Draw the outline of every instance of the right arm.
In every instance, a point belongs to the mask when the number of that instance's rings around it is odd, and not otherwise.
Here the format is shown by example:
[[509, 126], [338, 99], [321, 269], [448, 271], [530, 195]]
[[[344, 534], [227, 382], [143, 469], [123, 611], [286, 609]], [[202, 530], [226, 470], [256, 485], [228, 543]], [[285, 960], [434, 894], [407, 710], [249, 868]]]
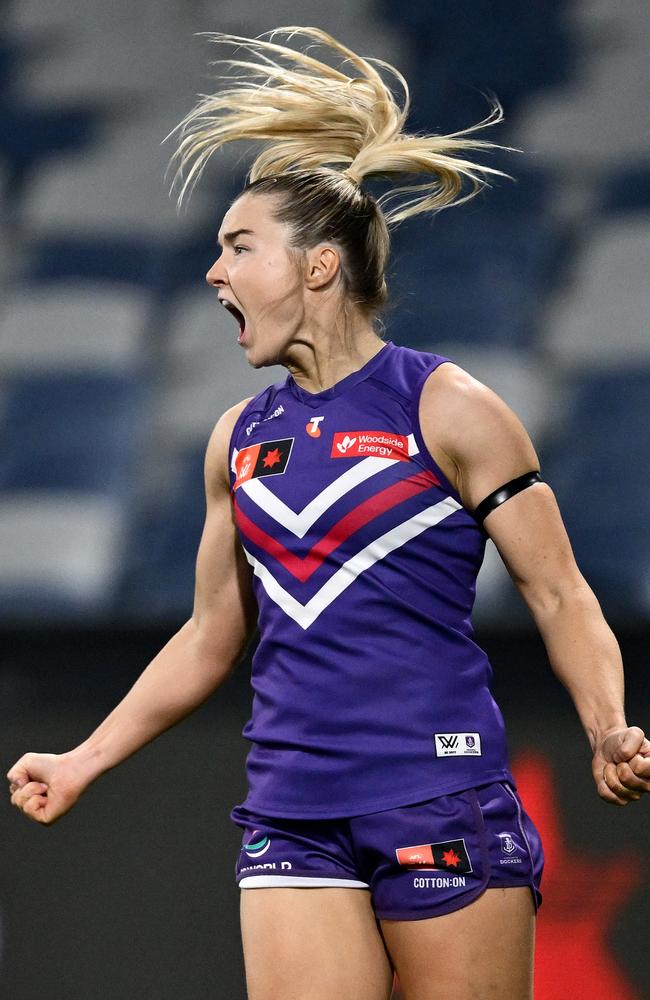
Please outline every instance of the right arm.
[[197, 558], [193, 614], [150, 663], [124, 698], [91, 735], [76, 748], [62, 755], [26, 753], [7, 773], [12, 793], [11, 801], [29, 817], [41, 823], [51, 823], [67, 812], [92, 782], [191, 713], [220, 686], [243, 655], [256, 625], [256, 609], [250, 582], [250, 570], [236, 535], [232, 509], [228, 471], [228, 444], [235, 421], [248, 401], [244, 401], [225, 413], [218, 422], [208, 444], [205, 462], [206, 518]]

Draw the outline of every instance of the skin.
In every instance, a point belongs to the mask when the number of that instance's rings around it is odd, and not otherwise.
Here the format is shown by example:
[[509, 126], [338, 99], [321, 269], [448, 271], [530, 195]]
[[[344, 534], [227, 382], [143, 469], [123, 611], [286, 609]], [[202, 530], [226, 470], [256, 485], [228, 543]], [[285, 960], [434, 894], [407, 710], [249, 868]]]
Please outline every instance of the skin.
[[534, 910], [529, 889], [490, 889], [468, 907], [437, 918], [411, 921], [383, 921], [377, 926], [368, 890], [335, 888], [277, 890], [267, 888], [241, 891], [241, 919], [249, 1000], [389, 1000], [395, 968], [404, 1000], [527, 1000], [531, 1000], [534, 932]]
[[[388, 1000], [393, 967], [397, 968], [406, 1000], [487, 1000], [494, 997], [527, 1000], [532, 996], [533, 907], [528, 889], [490, 889], [468, 907], [441, 917], [412, 921], [384, 921], [377, 925], [366, 889], [284, 889], [242, 890], [242, 932], [250, 1000]], [[94, 780], [194, 710], [223, 682], [243, 654], [254, 629], [256, 613], [249, 574], [233, 522], [228, 473], [228, 441], [246, 399], [220, 417], [208, 444], [205, 463], [206, 519], [198, 554], [193, 615], [150, 663], [126, 697], [83, 744], [64, 754], [27, 753], [8, 771], [12, 803], [30, 819], [48, 826], [66, 813]], [[577, 568], [551, 488], [538, 483], [491, 512], [484, 523], [529, 607], [545, 643], [554, 672], [570, 692], [592, 748], [594, 781], [600, 797], [622, 807], [650, 790], [650, 743], [639, 728], [627, 725], [623, 708], [623, 675], [619, 648], [595, 597]], [[246, 324], [238, 343], [253, 367], [283, 363], [299, 384], [312, 393], [324, 390], [364, 365], [383, 347], [368, 316], [344, 299], [340, 250], [330, 242], [297, 254], [287, 246], [288, 230], [273, 218], [274, 198], [247, 194], [230, 206], [218, 235], [224, 249], [206, 276], [207, 282], [245, 314]], [[540, 466], [532, 445], [517, 417], [498, 396], [455, 365], [445, 363], [428, 378], [421, 397], [420, 420], [426, 445], [469, 509], [506, 481]], [[226, 235], [241, 228], [254, 231], [231, 239]]]

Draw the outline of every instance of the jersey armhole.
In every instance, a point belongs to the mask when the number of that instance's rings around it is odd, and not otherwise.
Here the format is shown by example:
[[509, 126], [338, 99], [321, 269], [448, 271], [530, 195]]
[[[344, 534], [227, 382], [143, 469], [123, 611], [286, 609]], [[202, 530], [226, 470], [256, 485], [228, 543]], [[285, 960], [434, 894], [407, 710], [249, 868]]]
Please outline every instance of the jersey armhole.
[[418, 448], [424, 459], [449, 494], [467, 510], [457, 490], [445, 475], [426, 446], [422, 433], [419, 416], [419, 410], [422, 390], [427, 379], [439, 366], [445, 363], [453, 363], [447, 358], [437, 355], [418, 380], [411, 405], [412, 409], [411, 416], [414, 435]]

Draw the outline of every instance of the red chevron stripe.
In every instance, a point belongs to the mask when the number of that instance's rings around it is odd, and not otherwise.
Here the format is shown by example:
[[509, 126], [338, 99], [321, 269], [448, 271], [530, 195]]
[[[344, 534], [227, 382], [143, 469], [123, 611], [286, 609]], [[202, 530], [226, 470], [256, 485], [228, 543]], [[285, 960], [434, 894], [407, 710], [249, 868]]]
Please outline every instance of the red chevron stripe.
[[255, 544], [277, 560], [297, 579], [304, 583], [316, 571], [330, 553], [367, 523], [398, 504], [440, 483], [432, 472], [425, 470], [413, 476], [401, 480], [365, 500], [336, 523], [323, 538], [318, 541], [304, 558], [298, 557], [278, 541], [253, 523], [240, 508], [239, 503], [235, 501], [235, 518], [240, 531]]

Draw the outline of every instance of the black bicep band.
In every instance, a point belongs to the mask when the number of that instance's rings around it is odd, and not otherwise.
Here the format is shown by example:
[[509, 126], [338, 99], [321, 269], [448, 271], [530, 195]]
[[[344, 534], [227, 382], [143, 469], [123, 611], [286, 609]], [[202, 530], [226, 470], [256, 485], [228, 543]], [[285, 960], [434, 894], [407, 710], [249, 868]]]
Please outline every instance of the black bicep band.
[[490, 512], [515, 495], [538, 482], [542, 481], [539, 471], [534, 471], [525, 474], [510, 481], [487, 496], [476, 508], [473, 515], [481, 526], [485, 518]]

